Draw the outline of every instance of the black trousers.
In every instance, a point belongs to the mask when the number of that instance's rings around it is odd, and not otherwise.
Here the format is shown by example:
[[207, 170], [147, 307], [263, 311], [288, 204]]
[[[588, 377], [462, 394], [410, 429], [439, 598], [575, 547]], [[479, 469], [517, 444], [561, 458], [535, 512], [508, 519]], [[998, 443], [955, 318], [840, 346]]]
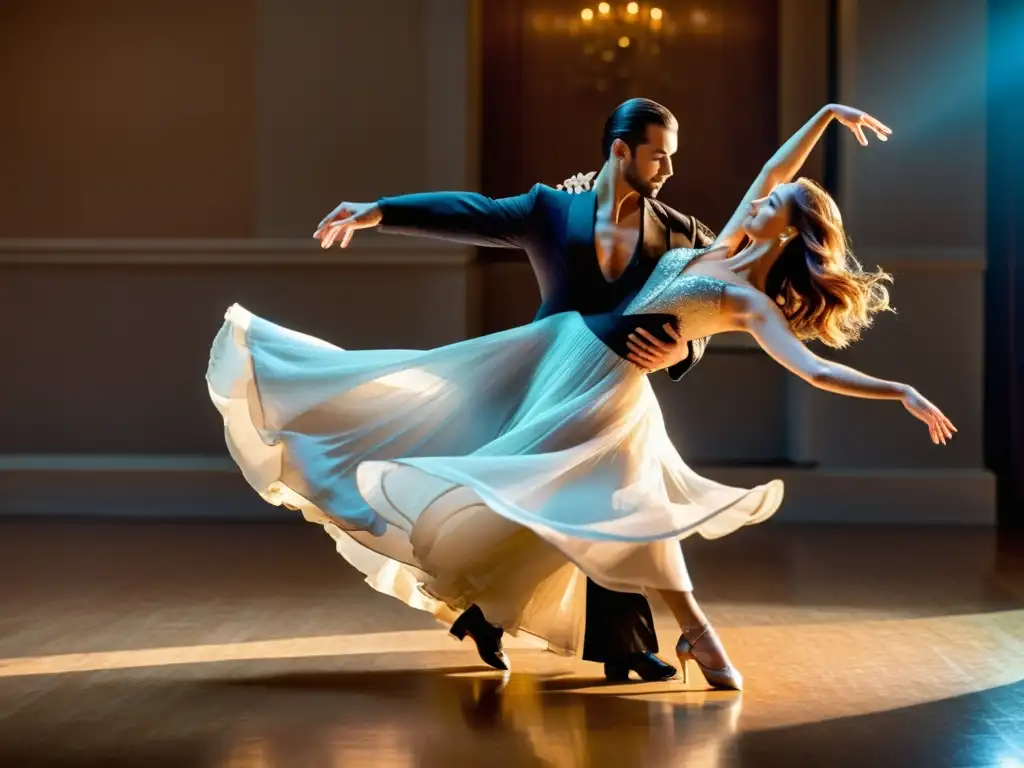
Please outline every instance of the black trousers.
[[612, 591], [600, 586], [588, 579], [586, 599], [586, 622], [583, 653], [584, 660], [600, 663], [619, 660], [632, 653], [658, 652], [653, 616], [645, 595]]

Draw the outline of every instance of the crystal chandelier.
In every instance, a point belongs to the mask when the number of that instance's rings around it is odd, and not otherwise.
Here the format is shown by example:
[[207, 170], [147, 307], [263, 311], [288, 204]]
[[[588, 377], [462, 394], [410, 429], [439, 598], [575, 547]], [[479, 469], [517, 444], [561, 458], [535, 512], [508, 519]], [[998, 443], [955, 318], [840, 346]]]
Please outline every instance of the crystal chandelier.
[[565, 38], [578, 44], [581, 56], [572, 67], [574, 73], [582, 77], [585, 86], [601, 92], [628, 89], [641, 85], [646, 88], [659, 83], [674, 75], [665, 69], [662, 57], [678, 40], [681, 34], [706, 34], [713, 31], [715, 20], [709, 12], [695, 8], [677, 19], [663, 6], [637, 2], [614, 3], [600, 2], [580, 9], [575, 16], [553, 13], [534, 14], [532, 25], [535, 33]]

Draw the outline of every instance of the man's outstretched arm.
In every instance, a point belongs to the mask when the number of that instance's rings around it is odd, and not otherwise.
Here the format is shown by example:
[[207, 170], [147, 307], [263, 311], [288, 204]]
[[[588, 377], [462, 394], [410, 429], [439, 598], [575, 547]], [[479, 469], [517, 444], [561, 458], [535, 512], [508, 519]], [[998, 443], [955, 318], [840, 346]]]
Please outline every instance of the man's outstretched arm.
[[381, 198], [373, 203], [342, 203], [322, 220], [314, 236], [325, 249], [336, 243], [345, 248], [356, 230], [377, 227], [383, 232], [429, 237], [480, 246], [522, 248], [528, 245], [536, 229], [536, 204], [540, 184], [519, 196], [496, 199], [470, 192], [432, 192]]

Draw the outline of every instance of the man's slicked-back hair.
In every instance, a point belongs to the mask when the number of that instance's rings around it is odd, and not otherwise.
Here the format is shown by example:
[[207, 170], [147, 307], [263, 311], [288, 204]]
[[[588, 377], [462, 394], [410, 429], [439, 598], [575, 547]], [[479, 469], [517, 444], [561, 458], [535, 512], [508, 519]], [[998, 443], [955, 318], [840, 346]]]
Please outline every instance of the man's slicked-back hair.
[[672, 131], [678, 131], [678, 122], [673, 114], [664, 106], [652, 100], [644, 98], [633, 98], [619, 105], [610, 115], [605, 124], [602, 140], [602, 158], [607, 161], [610, 157], [612, 144], [616, 139], [620, 139], [634, 152], [639, 145], [646, 141], [648, 125], [656, 125]]

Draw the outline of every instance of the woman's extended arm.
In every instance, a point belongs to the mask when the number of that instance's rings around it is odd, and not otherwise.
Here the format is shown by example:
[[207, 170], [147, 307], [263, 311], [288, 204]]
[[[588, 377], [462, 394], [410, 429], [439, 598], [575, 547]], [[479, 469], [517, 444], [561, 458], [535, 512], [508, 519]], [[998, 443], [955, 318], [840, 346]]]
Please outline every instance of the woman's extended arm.
[[945, 444], [947, 439], [952, 439], [955, 427], [940, 410], [909, 385], [875, 378], [847, 366], [818, 357], [794, 336], [785, 317], [772, 300], [762, 293], [753, 289], [731, 287], [725, 292], [730, 311], [738, 319], [741, 328], [751, 334], [762, 348], [781, 365], [817, 388], [839, 394], [860, 398], [900, 400], [910, 413], [927, 424], [933, 442]]
[[729, 220], [716, 239], [715, 245], [727, 245], [730, 253], [735, 252], [743, 238], [743, 222], [752, 203], [769, 194], [775, 186], [792, 180], [801, 168], [832, 120], [836, 120], [851, 130], [863, 146], [868, 144], [864, 131], [865, 127], [874, 132], [882, 142], [886, 140], [891, 130], [871, 116], [855, 108], [834, 104], [823, 107], [777, 150], [765, 164]]

